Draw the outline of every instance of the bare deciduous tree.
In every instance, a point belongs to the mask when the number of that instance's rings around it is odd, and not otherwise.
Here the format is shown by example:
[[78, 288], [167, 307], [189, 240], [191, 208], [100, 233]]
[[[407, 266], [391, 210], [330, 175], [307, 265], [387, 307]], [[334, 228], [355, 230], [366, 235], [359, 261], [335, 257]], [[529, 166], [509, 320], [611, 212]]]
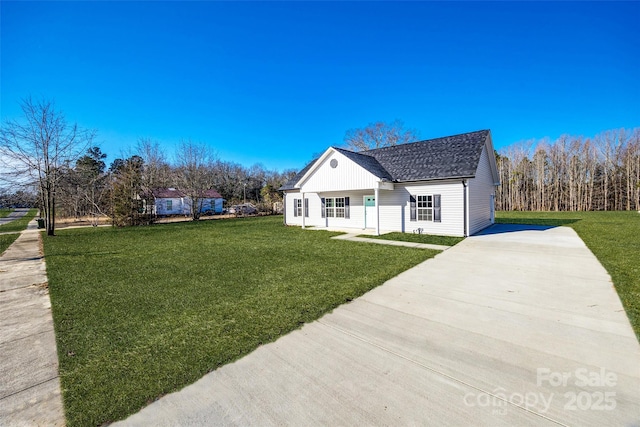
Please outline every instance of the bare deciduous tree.
[[75, 124], [68, 125], [62, 112], [56, 109], [54, 102], [45, 100], [34, 101], [30, 97], [21, 101], [21, 108], [24, 115], [23, 120], [10, 120], [3, 124], [0, 133], [0, 165], [1, 177], [16, 186], [33, 186], [38, 188], [40, 201], [48, 235], [55, 235], [55, 219], [56, 197], [61, 176], [60, 172], [62, 168], [73, 164], [80, 154], [92, 141], [95, 135], [94, 131], [82, 129]]
[[344, 140], [347, 149], [354, 151], [362, 151], [411, 142], [418, 141], [418, 133], [414, 130], [404, 128], [403, 121], [397, 120], [391, 123], [379, 122], [371, 123], [363, 128], [348, 130], [345, 135]]
[[168, 187], [174, 179], [174, 174], [168, 162], [165, 154], [158, 142], [152, 140], [147, 138], [140, 138], [137, 143], [136, 152], [144, 160], [144, 168], [142, 180], [143, 192], [148, 193], [159, 188]]
[[213, 167], [216, 156], [212, 149], [203, 143], [196, 143], [190, 140], [181, 142], [176, 154], [177, 179], [178, 187], [183, 191], [190, 200], [191, 206], [191, 212], [193, 220], [197, 220], [200, 218], [206, 191], [214, 188], [214, 178]]
[[568, 211], [603, 210], [640, 210], [640, 127], [631, 131], [623, 129], [602, 132], [593, 139], [564, 135], [554, 142], [540, 141], [533, 150], [522, 143], [513, 144], [505, 148], [497, 157], [497, 164], [501, 182], [496, 194], [497, 208], [501, 210], [545, 210]]

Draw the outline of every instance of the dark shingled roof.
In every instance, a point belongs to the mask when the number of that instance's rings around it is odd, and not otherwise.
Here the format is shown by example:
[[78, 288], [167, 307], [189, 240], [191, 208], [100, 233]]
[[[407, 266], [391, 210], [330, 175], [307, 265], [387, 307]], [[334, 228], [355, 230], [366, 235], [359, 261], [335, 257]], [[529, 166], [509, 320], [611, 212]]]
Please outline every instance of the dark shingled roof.
[[482, 130], [474, 132], [399, 145], [364, 151], [359, 154], [374, 157], [381, 166], [393, 177], [393, 181], [412, 181], [467, 177], [474, 177], [484, 144], [490, 130]]
[[[365, 169], [381, 179], [397, 182], [431, 180], [453, 178], [474, 177], [485, 141], [490, 131], [486, 130], [479, 131], [381, 148], [356, 153], [348, 150], [333, 147], [338, 151]], [[315, 163], [317, 159], [310, 163], [299, 173], [282, 187], [281, 191], [294, 189], [296, 184]]]

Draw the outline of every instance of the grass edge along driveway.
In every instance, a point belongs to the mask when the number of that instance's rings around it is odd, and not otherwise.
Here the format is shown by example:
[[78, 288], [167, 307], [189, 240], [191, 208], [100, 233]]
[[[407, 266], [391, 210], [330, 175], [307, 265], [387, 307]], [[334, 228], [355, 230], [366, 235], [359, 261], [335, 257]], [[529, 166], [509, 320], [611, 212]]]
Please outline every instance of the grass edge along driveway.
[[640, 341], [640, 214], [635, 211], [609, 211], [605, 212], [496, 212], [496, 222], [559, 226], [568, 226], [574, 229], [611, 276], [614, 286], [637, 337]]
[[[2, 255], [7, 249], [19, 236], [21, 231], [27, 228], [28, 223], [37, 215], [37, 209], [30, 209], [26, 215], [21, 218], [0, 226], [0, 250], [0, 255]], [[6, 217], [14, 210], [5, 208], [2, 216]], [[3, 234], [5, 233], [12, 233], [10, 234]]]
[[343, 241], [329, 238], [337, 233], [301, 230], [297, 227], [283, 227], [281, 217], [183, 223], [121, 229], [105, 228], [62, 230], [54, 237], [43, 236], [54, 319], [66, 418], [69, 426], [97, 425], [125, 418], [160, 396], [180, 389], [220, 366], [244, 356], [262, 344], [273, 341], [285, 334], [378, 286], [401, 272], [435, 255], [438, 251]]

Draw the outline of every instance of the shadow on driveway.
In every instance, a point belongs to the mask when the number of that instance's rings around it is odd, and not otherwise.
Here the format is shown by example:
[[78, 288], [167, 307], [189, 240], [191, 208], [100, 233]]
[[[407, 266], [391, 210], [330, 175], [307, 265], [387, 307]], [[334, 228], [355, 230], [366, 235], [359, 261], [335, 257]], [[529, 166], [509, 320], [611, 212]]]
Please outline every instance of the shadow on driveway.
[[580, 221], [580, 219], [562, 219], [542, 218], [538, 219], [506, 218], [500, 218], [495, 224], [475, 234], [476, 235], [489, 235], [525, 231], [545, 231], [556, 227], [569, 225]]
[[545, 231], [556, 227], [557, 226], [544, 225], [518, 224], [495, 224], [475, 234], [477, 236], [486, 235], [490, 235], [508, 233], [524, 231]]

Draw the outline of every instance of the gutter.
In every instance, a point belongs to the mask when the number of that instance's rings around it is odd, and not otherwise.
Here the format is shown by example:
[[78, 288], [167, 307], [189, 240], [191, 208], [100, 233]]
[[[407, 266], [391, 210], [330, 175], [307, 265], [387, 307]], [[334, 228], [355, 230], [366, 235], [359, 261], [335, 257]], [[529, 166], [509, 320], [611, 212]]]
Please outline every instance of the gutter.
[[453, 181], [463, 179], [461, 180], [465, 181], [469, 179], [475, 178], [475, 175], [467, 175], [463, 176], [453, 176], [447, 177], [429, 178], [414, 180], [394, 180], [390, 182], [401, 184], [408, 183], [419, 183], [427, 181], [427, 182], [452, 180]]

